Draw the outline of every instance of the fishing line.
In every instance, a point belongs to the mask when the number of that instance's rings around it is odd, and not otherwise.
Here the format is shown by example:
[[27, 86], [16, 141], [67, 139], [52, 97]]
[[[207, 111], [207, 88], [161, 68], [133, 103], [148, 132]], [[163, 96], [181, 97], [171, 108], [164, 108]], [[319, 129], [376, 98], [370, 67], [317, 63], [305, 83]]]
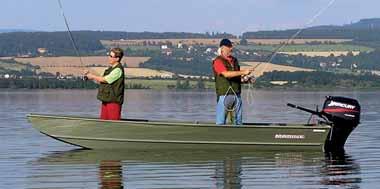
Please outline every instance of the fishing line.
[[[280, 50], [287, 46], [292, 41], [303, 31], [309, 27], [310, 27], [311, 24], [315, 22], [315, 20], [327, 10], [334, 4], [336, 0], [331, 0], [326, 6], [321, 8], [308, 22], [289, 38], [287, 39], [285, 43], [284, 43], [274, 50], [268, 61], [261, 62], [254, 66], [253, 69], [255, 69], [262, 64], [265, 63], [265, 65], [263, 69], [261, 70], [265, 71], [266, 69], [276, 56]], [[249, 83], [249, 91], [253, 92], [254, 91], [250, 89], [254, 87], [251, 87], [252, 83]], [[253, 99], [253, 94], [251, 94], [247, 95], [252, 99]], [[249, 98], [248, 101], [250, 100]]]
[[75, 51], [77, 56], [79, 57], [80, 63], [81, 65], [79, 66], [83, 67], [83, 63], [82, 58], [80, 54], [74, 39], [71, 31], [66, 17], [65, 14], [61, 1], [62, 0], [57, 0], [61, 11], [61, 14], [64, 19], [65, 24], [69, 35], [69, 37], [72, 43], [72, 45]]
[[322, 7], [309, 21], [294, 34], [287, 40], [284, 44], [280, 45], [280, 47], [276, 49], [270, 58], [268, 62], [269, 64], [273, 60], [280, 50], [286, 46], [293, 40], [304, 30], [308, 28], [317, 18], [333, 5], [336, 0], [331, 0], [327, 5], [326, 7]]

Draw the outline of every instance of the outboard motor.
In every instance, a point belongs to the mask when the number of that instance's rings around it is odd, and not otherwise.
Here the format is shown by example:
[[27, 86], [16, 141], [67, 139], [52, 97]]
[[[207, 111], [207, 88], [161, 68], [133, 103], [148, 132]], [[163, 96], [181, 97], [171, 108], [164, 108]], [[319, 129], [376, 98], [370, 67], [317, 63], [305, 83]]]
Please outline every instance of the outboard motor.
[[325, 100], [323, 108], [320, 114], [328, 119], [332, 124], [332, 128], [330, 131], [329, 136], [326, 140], [325, 145], [325, 151], [339, 151], [344, 150], [344, 145], [347, 139], [350, 134], [357, 126], [360, 122], [360, 115], [361, 109], [360, 105], [357, 100], [349, 98], [344, 97], [332, 96], [326, 96], [326, 100]]
[[334, 152], [343, 151], [345, 142], [350, 134], [357, 126], [360, 122], [360, 116], [361, 108], [357, 100], [349, 98], [336, 96], [326, 96], [326, 99], [322, 111], [316, 111], [301, 107], [288, 103], [287, 105], [293, 108], [296, 108], [308, 112], [312, 114], [317, 115], [325, 120], [327, 124], [332, 126], [324, 147], [325, 151]]

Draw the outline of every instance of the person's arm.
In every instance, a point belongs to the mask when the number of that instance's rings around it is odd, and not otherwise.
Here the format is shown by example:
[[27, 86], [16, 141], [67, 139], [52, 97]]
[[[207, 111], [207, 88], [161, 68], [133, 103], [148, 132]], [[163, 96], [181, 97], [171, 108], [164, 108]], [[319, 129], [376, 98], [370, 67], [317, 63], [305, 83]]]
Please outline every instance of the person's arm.
[[107, 83], [104, 77], [95, 75], [91, 73], [86, 73], [88, 74], [85, 74], [89, 80], [92, 80], [98, 83]]
[[237, 77], [250, 74], [254, 69], [252, 68], [236, 71], [228, 71], [225, 67], [222, 60], [218, 59], [216, 60], [215, 61], [213, 67], [214, 71], [219, 75], [221, 75], [226, 78], [230, 78]]
[[253, 68], [249, 69], [246, 69], [238, 71], [226, 71], [219, 73], [226, 78], [231, 78], [241, 76], [250, 74], [253, 70]]
[[121, 69], [119, 68], [115, 68], [109, 75], [102, 77], [104, 76], [98, 76], [91, 73], [87, 70], [85, 72], [85, 77], [86, 75], [89, 80], [92, 80], [98, 83], [106, 83], [111, 84], [115, 81], [121, 77], [122, 73]]

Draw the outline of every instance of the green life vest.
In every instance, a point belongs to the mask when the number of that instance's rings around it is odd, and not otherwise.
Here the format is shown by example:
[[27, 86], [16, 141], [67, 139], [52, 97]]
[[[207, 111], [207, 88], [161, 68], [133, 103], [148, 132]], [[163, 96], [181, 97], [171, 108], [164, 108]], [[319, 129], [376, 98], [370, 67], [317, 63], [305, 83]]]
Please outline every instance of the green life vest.
[[[231, 78], [227, 78], [219, 74], [217, 74], [214, 70], [215, 84], [216, 92], [218, 97], [221, 96], [226, 95], [226, 94], [228, 90], [228, 94], [234, 94], [233, 91], [229, 90], [230, 85], [236, 94], [240, 94], [241, 90], [241, 78], [240, 76]], [[228, 71], [240, 71], [240, 66], [236, 58], [232, 57], [233, 64], [230, 64], [226, 59], [221, 56], [217, 56], [213, 62], [213, 64], [214, 64], [216, 60], [221, 60]]]
[[122, 104], [123, 104], [124, 96], [125, 83], [124, 82], [125, 77], [124, 76], [124, 69], [120, 63], [118, 63], [115, 67], [111, 67], [104, 71], [103, 77], [109, 75], [113, 70], [117, 68], [121, 69], [122, 73], [121, 77], [115, 81], [111, 84], [105, 83], [101, 83], [98, 90], [98, 94], [97, 97], [100, 101], [108, 103], [111, 102]]

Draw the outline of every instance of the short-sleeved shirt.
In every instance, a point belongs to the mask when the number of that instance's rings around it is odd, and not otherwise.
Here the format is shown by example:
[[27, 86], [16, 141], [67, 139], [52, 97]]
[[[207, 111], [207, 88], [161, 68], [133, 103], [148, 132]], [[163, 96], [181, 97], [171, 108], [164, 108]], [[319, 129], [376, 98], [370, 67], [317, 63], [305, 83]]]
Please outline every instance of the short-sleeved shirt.
[[122, 76], [122, 70], [119, 68], [115, 68], [117, 69], [112, 70], [112, 72], [104, 77], [104, 78], [108, 84], [111, 84], [117, 80]]
[[[213, 65], [213, 68], [216, 74], [217, 72], [218, 76], [220, 74], [223, 72], [227, 71], [227, 69], [224, 64], [222, 60], [220, 59], [216, 59]], [[231, 57], [227, 57], [226, 59], [233, 67], [234, 62], [233, 64], [233, 58]]]

